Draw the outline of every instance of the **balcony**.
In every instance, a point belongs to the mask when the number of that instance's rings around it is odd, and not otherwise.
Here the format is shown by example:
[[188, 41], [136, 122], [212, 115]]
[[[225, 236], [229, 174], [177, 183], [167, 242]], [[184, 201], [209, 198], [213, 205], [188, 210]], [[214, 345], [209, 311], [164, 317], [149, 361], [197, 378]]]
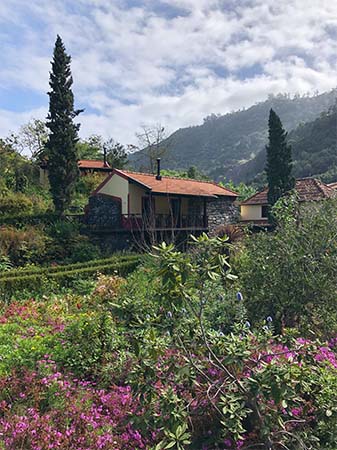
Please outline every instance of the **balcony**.
[[174, 230], [207, 230], [208, 226], [208, 217], [203, 215], [181, 215], [177, 217], [170, 214], [155, 214], [146, 216], [139, 214], [127, 214], [122, 216], [122, 225], [124, 229], [135, 231], [151, 231]]

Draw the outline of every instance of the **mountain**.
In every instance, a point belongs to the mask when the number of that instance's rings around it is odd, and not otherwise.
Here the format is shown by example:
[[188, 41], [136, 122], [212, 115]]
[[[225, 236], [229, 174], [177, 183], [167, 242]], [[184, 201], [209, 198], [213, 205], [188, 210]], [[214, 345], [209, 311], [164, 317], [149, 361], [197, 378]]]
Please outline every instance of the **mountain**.
[[[293, 170], [295, 177], [304, 177], [313, 176], [321, 178], [324, 182], [331, 182], [337, 180], [337, 111], [335, 106], [326, 112], [322, 112], [318, 118], [312, 121], [300, 125], [289, 133], [287, 140], [292, 145], [292, 153], [294, 165]], [[246, 182], [254, 181], [259, 185], [263, 183], [263, 172], [265, 165], [266, 155], [265, 148], [258, 153], [256, 157], [244, 164], [238, 166], [236, 171], [233, 170], [233, 178], [242, 180]]]
[[[212, 115], [204, 119], [204, 123], [198, 126], [194, 126], [177, 130], [161, 144], [169, 149], [162, 158], [162, 168], [180, 170], [195, 166], [212, 178], [218, 180], [223, 178], [232, 179], [236, 182], [247, 179], [246, 166], [247, 161], [254, 161], [256, 156], [263, 150], [267, 140], [267, 128], [269, 111], [272, 107], [280, 117], [286, 130], [293, 130], [300, 124], [312, 121], [318, 117], [320, 113], [329, 109], [336, 101], [337, 89], [333, 91], [314, 96], [296, 96], [292, 98], [288, 95], [280, 94], [276, 96], [270, 95], [266, 101], [258, 103], [249, 108], [231, 113], [222, 116]], [[130, 161], [134, 168], [146, 167], [145, 149], [130, 155]], [[241, 165], [244, 175], [241, 175]]]

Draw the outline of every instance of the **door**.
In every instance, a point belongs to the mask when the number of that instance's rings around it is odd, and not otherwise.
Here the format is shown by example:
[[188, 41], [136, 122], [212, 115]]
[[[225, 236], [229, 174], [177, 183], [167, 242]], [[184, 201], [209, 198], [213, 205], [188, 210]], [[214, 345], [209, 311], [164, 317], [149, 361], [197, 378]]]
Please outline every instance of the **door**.
[[149, 228], [153, 225], [154, 211], [154, 205], [153, 201], [154, 200], [149, 197], [142, 197], [142, 214], [143, 226], [147, 228]]
[[172, 227], [175, 228], [180, 228], [181, 226], [181, 199], [170, 199], [170, 210], [172, 218]]

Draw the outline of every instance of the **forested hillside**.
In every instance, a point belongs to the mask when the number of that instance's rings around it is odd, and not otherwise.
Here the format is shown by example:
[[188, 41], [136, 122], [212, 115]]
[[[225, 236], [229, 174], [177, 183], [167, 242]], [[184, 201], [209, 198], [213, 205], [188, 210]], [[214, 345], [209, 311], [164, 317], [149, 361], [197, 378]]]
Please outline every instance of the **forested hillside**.
[[[294, 176], [299, 177], [316, 176], [327, 182], [335, 181], [337, 177], [337, 110], [334, 108], [329, 111], [322, 113], [318, 118], [313, 121], [299, 125], [296, 129], [289, 133], [288, 141], [292, 146], [292, 150], [294, 165]], [[243, 180], [247, 182], [254, 180], [258, 184], [262, 184], [263, 180], [263, 172], [265, 165], [265, 149], [262, 149], [258, 155], [250, 161], [233, 169], [231, 176], [235, 180]]]
[[[213, 115], [205, 118], [203, 125], [179, 129], [163, 142], [168, 149], [166, 153], [162, 158], [163, 167], [171, 169], [185, 169], [193, 165], [206, 173], [214, 179], [231, 178], [236, 181], [247, 180], [247, 176], [241, 176], [240, 166], [253, 159], [265, 146], [267, 134], [267, 121], [270, 108], [274, 109], [280, 117], [284, 126], [288, 131], [296, 128], [299, 124], [312, 121], [318, 117], [323, 111], [327, 111], [335, 102], [336, 90], [312, 97], [302, 97], [296, 96], [292, 98], [288, 95], [271, 96], [264, 102], [259, 103], [249, 108], [221, 116]], [[144, 150], [131, 155], [130, 159], [135, 168], [139, 168], [146, 164]], [[243, 174], [246, 168], [243, 166]]]

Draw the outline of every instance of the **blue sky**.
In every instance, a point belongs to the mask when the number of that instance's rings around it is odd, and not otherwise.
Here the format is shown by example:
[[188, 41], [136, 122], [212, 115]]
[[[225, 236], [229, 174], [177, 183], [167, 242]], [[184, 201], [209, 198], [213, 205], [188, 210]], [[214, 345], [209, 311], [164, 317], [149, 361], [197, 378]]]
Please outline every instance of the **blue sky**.
[[292, 94], [329, 90], [337, 85], [337, 2], [328, 0], [211, 0], [31, 0], [2, 0], [0, 4], [0, 136], [5, 136], [33, 118], [45, 118], [48, 107], [48, 82], [51, 56], [56, 35], [60, 34], [72, 59], [73, 85], [76, 107], [86, 109], [79, 118], [82, 137], [95, 133], [118, 140], [124, 144], [136, 143], [135, 133], [144, 125], [163, 124], [169, 133], [181, 127], [202, 123], [202, 118], [212, 113], [224, 113], [250, 105], [267, 97], [269, 93], [288, 92]]

